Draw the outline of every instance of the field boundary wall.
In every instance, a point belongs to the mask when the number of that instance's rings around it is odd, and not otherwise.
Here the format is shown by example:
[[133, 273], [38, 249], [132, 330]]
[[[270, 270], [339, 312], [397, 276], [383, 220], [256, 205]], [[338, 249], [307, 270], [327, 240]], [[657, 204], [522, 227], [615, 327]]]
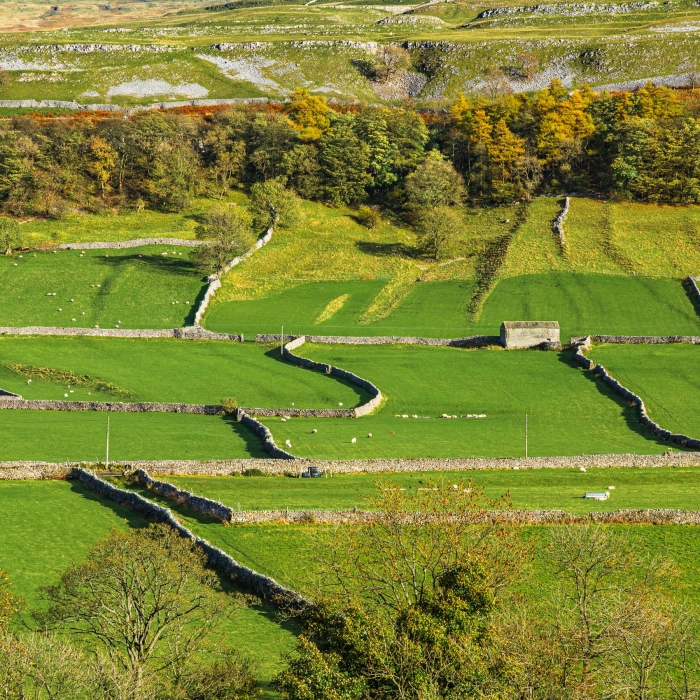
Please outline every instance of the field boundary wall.
[[43, 326], [13, 327], [0, 327], [0, 335], [8, 335], [63, 336], [109, 337], [120, 338], [170, 338], [200, 340], [224, 340], [236, 342], [243, 342], [243, 335], [237, 335], [213, 332], [198, 326], [192, 326], [170, 329], [148, 329], [92, 328], [57, 327]]
[[[304, 335], [305, 341], [312, 343], [361, 345], [405, 344], [409, 345], [442, 346], [473, 348], [479, 348], [501, 344], [500, 336], [491, 336], [479, 335], [461, 338], [449, 339], [414, 337], [392, 336], [334, 336]], [[272, 334], [257, 334], [256, 342], [266, 343], [271, 342], [291, 341], [303, 336]]]
[[145, 246], [150, 245], [166, 245], [171, 246], [194, 247], [205, 245], [206, 241], [174, 238], [141, 238], [123, 241], [105, 242], [89, 242], [67, 243], [56, 246], [55, 250], [82, 250], [105, 249], [125, 249]]
[[[221, 287], [221, 275], [212, 275], [207, 278], [207, 288], [200, 303], [195, 312], [194, 323], [194, 327], [200, 327], [201, 322], [206, 311], [217, 290]], [[253, 255], [258, 250], [269, 242], [272, 238], [274, 231], [274, 227], [270, 226], [263, 236], [259, 237], [253, 247], [241, 255], [228, 262], [223, 269], [222, 275], [227, 273], [234, 267]]]
[[296, 592], [286, 588], [273, 579], [240, 564], [225, 552], [204, 539], [197, 536], [179, 522], [170, 510], [148, 500], [135, 492], [119, 488], [99, 478], [95, 473], [83, 468], [75, 468], [67, 477], [78, 481], [90, 490], [105, 498], [115, 502], [149, 519], [166, 524], [204, 551], [208, 565], [218, 572], [230, 578], [236, 585], [262, 598], [291, 607], [301, 608], [311, 605], [309, 601]]
[[282, 345], [282, 357], [294, 364], [305, 368], [341, 378], [368, 391], [373, 396], [369, 401], [353, 409], [354, 418], [367, 415], [377, 409], [383, 400], [382, 392], [373, 383], [353, 373], [329, 364], [316, 362], [296, 355], [292, 352], [305, 344], [307, 336], [300, 336]]
[[0, 100], [0, 108], [33, 109], [66, 109], [80, 111], [124, 112], [128, 115], [144, 111], [178, 108], [191, 106], [200, 107], [222, 106], [244, 104], [280, 104], [280, 101], [263, 97], [259, 98], [200, 99], [165, 102], [158, 102], [147, 105], [140, 105], [128, 107], [114, 104], [82, 104], [75, 101], [51, 100]]
[[566, 240], [564, 228], [564, 223], [568, 214], [570, 206], [570, 197], [566, 195], [562, 209], [553, 222], [553, 229], [557, 236], [561, 251], [565, 253], [566, 247]]
[[292, 454], [278, 447], [269, 428], [248, 413], [243, 409], [238, 408], [236, 412], [237, 420], [247, 427], [262, 440], [262, 449], [269, 454], [273, 459], [286, 460], [296, 460], [297, 458]]
[[129, 480], [136, 484], [144, 487], [167, 499], [183, 505], [197, 512], [214, 518], [226, 523], [231, 523], [234, 511], [220, 502], [197, 495], [185, 490], [181, 490], [172, 484], [154, 479], [144, 469], [138, 469], [126, 475]]
[[695, 449], [700, 449], [700, 440], [681, 434], [677, 434], [663, 428], [649, 417], [644, 402], [641, 397], [625, 387], [617, 380], [611, 376], [603, 365], [594, 362], [585, 356], [584, 351], [591, 348], [591, 338], [589, 337], [576, 346], [574, 357], [576, 363], [595, 374], [604, 383], [610, 387], [636, 409], [638, 414], [638, 420], [647, 431], [656, 437], [680, 446]]
[[89, 411], [135, 413], [172, 413], [210, 415], [218, 415], [223, 413], [223, 407], [219, 405], [210, 405], [146, 402], [136, 402], [132, 403], [116, 402], [74, 401], [50, 400], [30, 400], [19, 398], [6, 398], [0, 394], [0, 409], [59, 411]]
[[[497, 523], [507, 523], [529, 525], [576, 524], [585, 524], [591, 522], [609, 524], [691, 525], [700, 525], [700, 511], [689, 511], [669, 509], [621, 509], [613, 511], [600, 511], [579, 515], [568, 513], [562, 510], [512, 510], [463, 513], [459, 516], [472, 515], [471, 520], [474, 524]], [[233, 512], [231, 524], [256, 524], [273, 522], [305, 525], [312, 524], [352, 525], [377, 523], [382, 522], [382, 514], [374, 511], [350, 510], [263, 510]], [[430, 519], [423, 513], [407, 514], [405, 522], [411, 522], [411, 515], [415, 516], [413, 522], [424, 523]]]
[[[116, 470], [145, 469], [150, 475], [209, 476], [239, 476], [246, 470], [257, 469], [270, 476], [288, 476], [312, 466], [326, 468], [332, 474], [385, 473], [498, 470], [608, 468], [655, 468], [700, 466], [700, 451], [684, 451], [653, 455], [617, 454], [515, 458], [398, 459], [346, 460], [316, 460], [298, 458], [293, 461], [270, 458], [246, 458], [226, 460], [116, 460], [109, 463]], [[18, 460], [0, 462], [0, 480], [65, 479], [72, 469], [98, 467], [94, 462], [68, 462], [62, 463], [39, 461]]]
[[[610, 335], [593, 335], [588, 337], [594, 342], [613, 344], [700, 344], [700, 336], [632, 336]], [[577, 346], [583, 342], [585, 338], [577, 338], [571, 337], [571, 346]]]

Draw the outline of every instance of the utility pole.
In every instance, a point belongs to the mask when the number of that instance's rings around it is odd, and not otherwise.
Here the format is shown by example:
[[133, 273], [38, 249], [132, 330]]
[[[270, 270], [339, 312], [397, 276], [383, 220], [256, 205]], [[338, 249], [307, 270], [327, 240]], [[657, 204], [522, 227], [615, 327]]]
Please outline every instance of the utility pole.
[[528, 458], [528, 416], [526, 413], [525, 420], [525, 458]]
[[110, 421], [109, 416], [107, 416], [106, 439], [106, 469], [109, 470], [109, 448], [110, 428]]

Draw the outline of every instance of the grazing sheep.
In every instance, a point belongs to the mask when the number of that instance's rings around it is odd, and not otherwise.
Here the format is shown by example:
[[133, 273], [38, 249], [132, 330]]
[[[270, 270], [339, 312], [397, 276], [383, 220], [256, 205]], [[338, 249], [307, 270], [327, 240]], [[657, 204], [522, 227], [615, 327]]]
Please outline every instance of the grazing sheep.
[[312, 433], [313, 434], [317, 433], [317, 429], [314, 429], [311, 431]]
[[285, 445], [290, 448], [292, 447], [291, 441], [288, 438], [285, 442]]
[[579, 470], [581, 472], [586, 472], [586, 468], [584, 467], [580, 467]]
[[368, 438], [372, 438], [372, 433], [368, 433], [367, 436]]
[[351, 441], [352, 444], [354, 444], [358, 441], [357, 440], [356, 438], [352, 438]]

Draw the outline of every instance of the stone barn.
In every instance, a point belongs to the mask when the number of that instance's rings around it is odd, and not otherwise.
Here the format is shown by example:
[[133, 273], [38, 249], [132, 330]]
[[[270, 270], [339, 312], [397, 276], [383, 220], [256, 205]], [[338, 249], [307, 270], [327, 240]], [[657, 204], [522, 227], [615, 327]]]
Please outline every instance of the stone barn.
[[560, 330], [558, 322], [518, 321], [520, 322], [503, 322], [500, 330], [501, 344], [506, 348], [533, 348], [545, 344], [555, 347], [560, 347]]

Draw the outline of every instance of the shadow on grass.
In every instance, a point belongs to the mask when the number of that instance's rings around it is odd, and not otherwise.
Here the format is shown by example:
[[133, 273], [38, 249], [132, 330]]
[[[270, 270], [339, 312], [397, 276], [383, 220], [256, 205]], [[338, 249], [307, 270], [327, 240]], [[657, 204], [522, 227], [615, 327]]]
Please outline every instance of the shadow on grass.
[[693, 308], [697, 316], [700, 317], [700, 301], [694, 292], [688, 280], [684, 280], [682, 284], [687, 297]]
[[[685, 450], [685, 448], [671, 444], [654, 436], [645, 429], [638, 420], [638, 412], [636, 408], [632, 406], [620, 395], [589, 370], [583, 370], [585, 376], [592, 382], [599, 393], [607, 399], [615, 402], [622, 410], [622, 415], [629, 429], [647, 441], [657, 445], [680, 450]], [[564, 350], [558, 354], [559, 361], [576, 370], [582, 370], [579, 366], [574, 364], [573, 360], [574, 350]]]
[[132, 253], [123, 255], [109, 254], [109, 257], [102, 256], [97, 258], [102, 265], [116, 269], [124, 265], [130, 265], [136, 263], [147, 266], [157, 273], [182, 276], [201, 278], [202, 274], [188, 258], [177, 256], [165, 256], [155, 253]]
[[194, 323], [196, 312], [203, 300], [209, 285], [206, 281], [205, 281], [196, 296], [193, 304], [187, 314], [184, 321], [184, 325], [193, 325]]
[[70, 482], [72, 492], [88, 500], [110, 509], [119, 517], [123, 519], [133, 528], [142, 528], [149, 526], [149, 521], [145, 518], [111, 500], [105, 498], [88, 489], [80, 482], [72, 479]]
[[421, 259], [427, 256], [425, 252], [420, 248], [400, 243], [380, 243], [365, 241], [357, 241], [355, 245], [363, 253], [379, 257], [402, 257], [414, 259]]
[[[361, 387], [343, 378], [332, 375], [326, 375], [330, 381], [334, 381], [344, 386], [349, 388], [356, 394], [358, 402], [357, 406], [362, 405], [371, 399], [372, 395], [367, 391]], [[279, 346], [266, 351], [265, 356], [277, 362], [279, 362], [287, 366], [308, 371], [315, 371], [299, 367], [288, 362], [281, 357]]]
[[263, 450], [261, 439], [248, 428], [236, 420], [233, 416], [226, 415], [221, 418], [245, 444], [246, 449], [249, 458], [266, 458], [270, 456]]

